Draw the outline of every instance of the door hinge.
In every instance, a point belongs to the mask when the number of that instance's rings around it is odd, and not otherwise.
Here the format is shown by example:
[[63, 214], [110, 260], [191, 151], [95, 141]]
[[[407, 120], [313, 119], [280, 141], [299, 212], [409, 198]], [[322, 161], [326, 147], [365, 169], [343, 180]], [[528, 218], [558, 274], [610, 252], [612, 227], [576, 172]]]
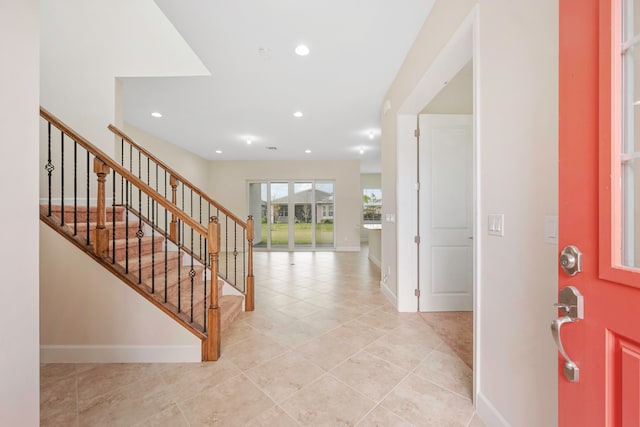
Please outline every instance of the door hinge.
[[420, 136], [420, 129], [418, 128], [419, 129], [415, 129], [414, 132], [414, 136], [417, 138], [421, 137]]
[[421, 240], [419, 235], [417, 235], [414, 237], [414, 241], [416, 244], [420, 244], [420, 242]]
[[414, 295], [417, 297], [420, 297], [420, 289], [415, 289], [414, 291]]

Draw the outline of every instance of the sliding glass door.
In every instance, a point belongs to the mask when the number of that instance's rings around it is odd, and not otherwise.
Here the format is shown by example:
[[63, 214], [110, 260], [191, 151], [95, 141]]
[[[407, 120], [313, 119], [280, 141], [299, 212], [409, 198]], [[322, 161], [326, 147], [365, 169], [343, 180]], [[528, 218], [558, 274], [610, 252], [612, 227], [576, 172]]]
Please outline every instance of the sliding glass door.
[[256, 247], [293, 250], [297, 249], [334, 248], [334, 183], [330, 181], [263, 181], [249, 183], [249, 213], [260, 220], [258, 228], [257, 220], [254, 241]]

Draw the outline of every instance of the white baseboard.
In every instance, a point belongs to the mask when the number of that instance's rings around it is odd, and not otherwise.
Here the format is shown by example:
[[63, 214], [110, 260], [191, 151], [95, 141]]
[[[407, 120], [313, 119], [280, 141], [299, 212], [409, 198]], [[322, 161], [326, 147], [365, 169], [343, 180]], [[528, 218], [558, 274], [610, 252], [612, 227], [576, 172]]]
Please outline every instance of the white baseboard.
[[40, 349], [40, 359], [42, 363], [168, 363], [201, 362], [201, 346], [191, 346], [187, 345], [177, 346], [133, 346], [115, 345], [111, 346], [93, 345], [82, 346], [68, 345], [42, 345]]
[[381, 281], [380, 283], [380, 287], [383, 294], [393, 305], [395, 307], [397, 307], [397, 298], [395, 294]]
[[343, 246], [341, 247], [336, 247], [335, 250], [337, 252], [360, 252], [361, 248], [360, 246]]
[[481, 418], [485, 425], [493, 427], [510, 427], [510, 425], [499, 412], [483, 394], [479, 392], [477, 395], [476, 407], [476, 411], [477, 415]]

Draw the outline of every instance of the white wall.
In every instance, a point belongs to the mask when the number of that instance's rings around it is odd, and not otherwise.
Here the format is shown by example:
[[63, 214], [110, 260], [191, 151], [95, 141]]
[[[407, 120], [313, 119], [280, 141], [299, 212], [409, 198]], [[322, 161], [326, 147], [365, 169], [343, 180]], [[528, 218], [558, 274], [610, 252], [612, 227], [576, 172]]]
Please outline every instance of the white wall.
[[2, 271], [2, 285], [0, 289], [0, 299], [3, 303], [0, 312], [0, 340], [2, 347], [0, 354], [0, 426], [39, 426], [38, 277], [38, 208], [36, 202], [38, 195], [38, 156], [39, 42], [39, 5], [37, 0], [14, 1], [2, 0], [0, 4], [0, 50], [4, 58], [0, 70], [0, 127], [3, 134], [3, 141], [0, 145], [0, 157], [5, 160], [0, 171], [0, 195], [6, 203], [0, 211], [0, 222], [5, 225], [3, 231], [3, 243], [0, 247], [0, 267]]
[[53, 0], [41, 0], [41, 105], [108, 154], [113, 153], [113, 138], [106, 128], [109, 123], [121, 124], [121, 118], [115, 115], [122, 110], [116, 108], [116, 77], [209, 75], [208, 71], [156, 4], [151, 0], [68, 0], [63, 3]]
[[248, 200], [248, 182], [262, 180], [335, 180], [335, 236], [336, 250], [359, 250], [360, 246], [361, 208], [362, 197], [360, 187], [360, 165], [358, 160], [344, 160], [340, 161], [210, 161], [210, 181], [207, 189], [210, 195], [217, 201], [221, 203], [241, 218], [249, 215]]
[[[438, 0], [387, 95], [392, 107], [383, 117], [382, 177], [385, 207], [382, 214], [400, 212], [404, 206], [397, 203], [393, 193], [403, 172], [397, 165], [398, 153], [405, 149], [397, 137], [397, 111], [431, 66], [446, 43], [477, 4], [479, 20], [475, 62], [477, 100], [480, 183], [480, 252], [478, 300], [478, 388], [477, 403], [479, 413], [489, 425], [552, 426], [557, 423], [556, 351], [549, 334], [548, 323], [556, 314], [551, 304], [556, 300], [557, 247], [544, 243], [544, 216], [557, 214], [557, 108], [558, 20], [556, 0], [501, 0], [483, 1], [461, 0]], [[396, 242], [404, 237], [394, 223], [385, 223], [383, 231], [383, 271], [389, 267], [392, 272], [388, 287], [396, 291]], [[505, 236], [501, 238], [486, 235], [488, 213], [505, 213]], [[398, 192], [412, 191], [400, 185]]]

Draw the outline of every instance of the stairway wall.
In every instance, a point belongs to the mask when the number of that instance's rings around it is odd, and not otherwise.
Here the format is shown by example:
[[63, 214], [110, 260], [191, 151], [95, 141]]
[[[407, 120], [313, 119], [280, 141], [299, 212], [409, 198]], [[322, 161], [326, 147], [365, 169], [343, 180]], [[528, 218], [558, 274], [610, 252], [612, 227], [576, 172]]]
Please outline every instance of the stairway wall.
[[199, 362], [201, 358], [201, 341], [154, 306], [45, 224], [40, 223], [40, 331], [41, 357], [43, 362]]

